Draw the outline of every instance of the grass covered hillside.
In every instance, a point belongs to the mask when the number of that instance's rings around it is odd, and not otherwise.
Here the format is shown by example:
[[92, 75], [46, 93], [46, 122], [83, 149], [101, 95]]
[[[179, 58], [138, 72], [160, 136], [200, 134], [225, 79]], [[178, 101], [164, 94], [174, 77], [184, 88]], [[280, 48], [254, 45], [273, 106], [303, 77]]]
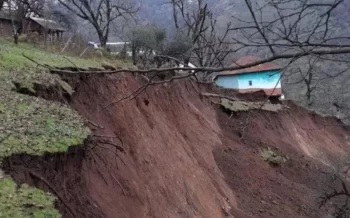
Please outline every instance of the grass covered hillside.
[[59, 103], [51, 102], [33, 96], [21, 94], [15, 91], [15, 84], [20, 88], [24, 88], [35, 94], [34, 84], [52, 85], [63, 83], [58, 76], [49, 74], [46, 70], [39, 67], [34, 63], [25, 57], [24, 55], [43, 64], [60, 67], [65, 66], [72, 66], [73, 63], [80, 67], [98, 67], [98, 63], [90, 60], [80, 59], [46, 52], [35, 48], [31, 45], [27, 44], [14, 45], [8, 41], [0, 39], [0, 85], [1, 89], [0, 102], [0, 138], [2, 142], [0, 149], [0, 159], [15, 153], [23, 153], [36, 155], [40, 155], [46, 152], [65, 152], [69, 146], [81, 144], [87, 136], [89, 132], [83, 125], [83, 121], [77, 114], [68, 107]]
[[[16, 154], [20, 154], [43, 155], [44, 153], [65, 152], [70, 146], [82, 144], [89, 134], [89, 130], [84, 125], [83, 119], [74, 111], [65, 105], [35, 97], [34, 84], [42, 84], [47, 86], [55, 84], [66, 85], [58, 76], [49, 74], [46, 70], [38, 66], [28, 59], [24, 57], [24, 55], [43, 64], [60, 67], [66, 66], [91, 67], [100, 67], [99, 63], [91, 60], [69, 57], [44, 51], [27, 44], [22, 43], [15, 45], [11, 42], [4, 39], [0, 39], [0, 149], [0, 161], [4, 158]], [[51, 195], [35, 188], [31, 188], [25, 185], [19, 187], [14, 183], [12, 179], [5, 175], [0, 171], [0, 217], [61, 217], [54, 207], [55, 198]], [[24, 88], [33, 95], [20, 94], [15, 90], [19, 88]]]

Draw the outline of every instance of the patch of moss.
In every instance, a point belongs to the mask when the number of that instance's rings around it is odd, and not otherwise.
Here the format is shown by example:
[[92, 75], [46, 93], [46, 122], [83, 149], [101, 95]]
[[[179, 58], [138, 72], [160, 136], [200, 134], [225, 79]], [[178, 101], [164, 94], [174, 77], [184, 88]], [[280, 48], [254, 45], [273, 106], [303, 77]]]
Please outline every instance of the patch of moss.
[[56, 198], [49, 193], [46, 193], [36, 188], [32, 188], [25, 184], [18, 187], [12, 179], [8, 178], [0, 179], [0, 217], [3, 218], [60, 218], [61, 216], [54, 206]]

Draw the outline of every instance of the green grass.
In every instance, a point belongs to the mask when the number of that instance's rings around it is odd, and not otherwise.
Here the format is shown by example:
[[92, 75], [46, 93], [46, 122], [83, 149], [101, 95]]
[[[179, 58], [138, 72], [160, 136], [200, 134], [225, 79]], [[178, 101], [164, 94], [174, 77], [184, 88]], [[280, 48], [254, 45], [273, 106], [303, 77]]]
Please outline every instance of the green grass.
[[64, 105], [48, 101], [27, 95], [23, 95], [13, 91], [14, 87], [13, 82], [18, 82], [22, 87], [26, 87], [34, 93], [33, 86], [34, 82], [48, 86], [62, 83], [62, 81], [59, 76], [48, 73], [46, 69], [41, 68], [37, 68], [36, 64], [24, 57], [23, 53], [31, 58], [36, 60], [42, 64], [46, 64], [59, 67], [66, 66], [72, 66], [71, 60], [77, 67], [98, 67], [99, 63], [89, 60], [82, 59], [74, 57], [69, 57], [69, 62], [63, 55], [59, 55], [35, 48], [33, 45], [22, 43], [15, 45], [11, 42], [4, 39], [0, 39], [0, 133], [0, 159], [14, 154], [21, 153], [35, 155], [41, 155], [47, 152], [53, 153], [58, 152], [65, 152], [70, 146], [82, 144], [84, 139], [88, 136], [89, 131], [84, 125], [84, 121], [75, 111]]
[[0, 39], [0, 62], [1, 68], [10, 68], [25, 69], [29, 67], [36, 67], [36, 64], [25, 57], [23, 55], [27, 56], [32, 59], [42, 64], [46, 64], [52, 66], [58, 67], [69, 66], [78, 66], [83, 68], [90, 67], [99, 67], [102, 65], [98, 62], [93, 60], [87, 59], [83, 59], [75, 57], [62, 55], [48, 52], [36, 47], [33, 45], [25, 43], [19, 43], [18, 45], [14, 45], [12, 42], [5, 39]]
[[[21, 87], [25, 87], [35, 92], [33, 84], [37, 83], [48, 86], [62, 84], [59, 76], [48, 73], [46, 69], [39, 67], [34, 63], [23, 56], [23, 54], [39, 62], [39, 63], [57, 67], [72, 66], [76, 66], [84, 68], [91, 67], [99, 67], [100, 63], [93, 60], [82, 59], [75, 57], [66, 57], [62, 55], [56, 54], [36, 48], [33, 45], [22, 43], [15, 45], [10, 41], [0, 38], [0, 163], [3, 158], [16, 154], [42, 155], [48, 153], [65, 152], [71, 146], [82, 144], [90, 133], [89, 129], [84, 126], [84, 119], [77, 114], [78, 113], [65, 105], [59, 103], [51, 102], [32, 96], [20, 94], [14, 91], [14, 86], [13, 82], [18, 82]], [[9, 217], [14, 218], [51, 218], [62, 217], [54, 207], [55, 198], [50, 194], [35, 188], [31, 188], [26, 185], [18, 187], [12, 179], [6, 177], [0, 180], [0, 218], [5, 218]]]
[[60, 218], [61, 216], [54, 206], [56, 198], [49, 193], [46, 193], [36, 188], [32, 188], [25, 184], [19, 187], [15, 184], [13, 180], [9, 178], [4, 178], [0, 180], [0, 217], [3, 218]]
[[47, 152], [53, 153], [58, 152], [65, 152], [69, 146], [82, 144], [84, 139], [88, 136], [89, 130], [83, 124], [83, 119], [77, 113], [66, 106], [56, 103], [50, 102], [34, 97], [19, 94], [17, 95], [4, 91], [0, 98], [0, 131], [0, 141], [2, 141], [0, 148], [0, 159], [14, 154], [23, 153], [34, 155], [41, 155]]

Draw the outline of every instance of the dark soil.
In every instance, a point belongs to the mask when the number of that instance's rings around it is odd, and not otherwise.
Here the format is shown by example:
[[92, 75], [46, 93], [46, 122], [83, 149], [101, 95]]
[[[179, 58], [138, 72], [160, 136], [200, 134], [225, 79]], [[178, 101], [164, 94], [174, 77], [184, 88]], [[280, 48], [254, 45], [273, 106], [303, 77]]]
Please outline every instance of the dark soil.
[[65, 217], [69, 217], [104, 218], [105, 216], [94, 201], [88, 194], [87, 184], [89, 179], [81, 176], [87, 171], [86, 167], [89, 162], [93, 161], [89, 151], [87, 150], [87, 146], [80, 146], [76, 147], [72, 147], [68, 152], [60, 154], [49, 154], [42, 157], [23, 155], [18, 155], [8, 158], [3, 161], [3, 167], [6, 173], [9, 173], [17, 183], [21, 184], [26, 183], [52, 193], [58, 197], [57, 206], [64, 218]]

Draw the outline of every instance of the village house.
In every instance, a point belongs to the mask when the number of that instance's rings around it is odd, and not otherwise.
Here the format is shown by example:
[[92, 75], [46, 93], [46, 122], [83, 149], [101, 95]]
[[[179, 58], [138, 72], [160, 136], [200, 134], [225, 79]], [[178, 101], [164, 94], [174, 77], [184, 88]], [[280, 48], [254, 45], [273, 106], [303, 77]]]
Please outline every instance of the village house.
[[[13, 26], [14, 24], [16, 29], [17, 27], [17, 31], [20, 31], [20, 22], [16, 19], [14, 15], [17, 12], [13, 11], [12, 12], [12, 13], [8, 10], [6, 9], [2, 9], [0, 12], [0, 36], [3, 36], [8, 37], [13, 35]], [[12, 14], [12, 19], [11, 20], [11, 16]], [[13, 24], [12, 22], [13, 19]]]
[[[282, 94], [281, 84], [280, 77], [280, 67], [273, 63], [265, 63], [259, 65], [248, 68], [230, 71], [225, 71], [216, 75], [214, 79], [215, 84], [220, 87], [229, 89], [233, 89], [237, 90], [241, 93], [253, 92], [263, 90], [267, 96], [281, 96]], [[256, 57], [250, 56], [245, 56], [240, 58], [233, 64], [230, 66], [241, 66], [253, 63], [259, 61], [260, 59]]]
[[22, 20], [18, 20], [15, 15], [16, 11], [11, 12], [7, 9], [2, 9], [0, 12], [0, 36], [7, 37], [13, 36], [13, 27], [17, 28], [16, 29], [17, 33], [22, 34], [27, 34], [36, 33], [44, 37], [46, 36], [46, 40], [51, 41], [61, 41], [62, 37], [65, 30], [60, 24], [52, 20], [36, 17], [28, 17]]
[[62, 38], [63, 34], [65, 30], [59, 23], [55, 22], [55, 21], [37, 17], [27, 17], [23, 22], [23, 24], [22, 29], [24, 34], [37, 33], [40, 35], [45, 36], [46, 33], [47, 35], [47, 40], [52, 41], [60, 41]]

